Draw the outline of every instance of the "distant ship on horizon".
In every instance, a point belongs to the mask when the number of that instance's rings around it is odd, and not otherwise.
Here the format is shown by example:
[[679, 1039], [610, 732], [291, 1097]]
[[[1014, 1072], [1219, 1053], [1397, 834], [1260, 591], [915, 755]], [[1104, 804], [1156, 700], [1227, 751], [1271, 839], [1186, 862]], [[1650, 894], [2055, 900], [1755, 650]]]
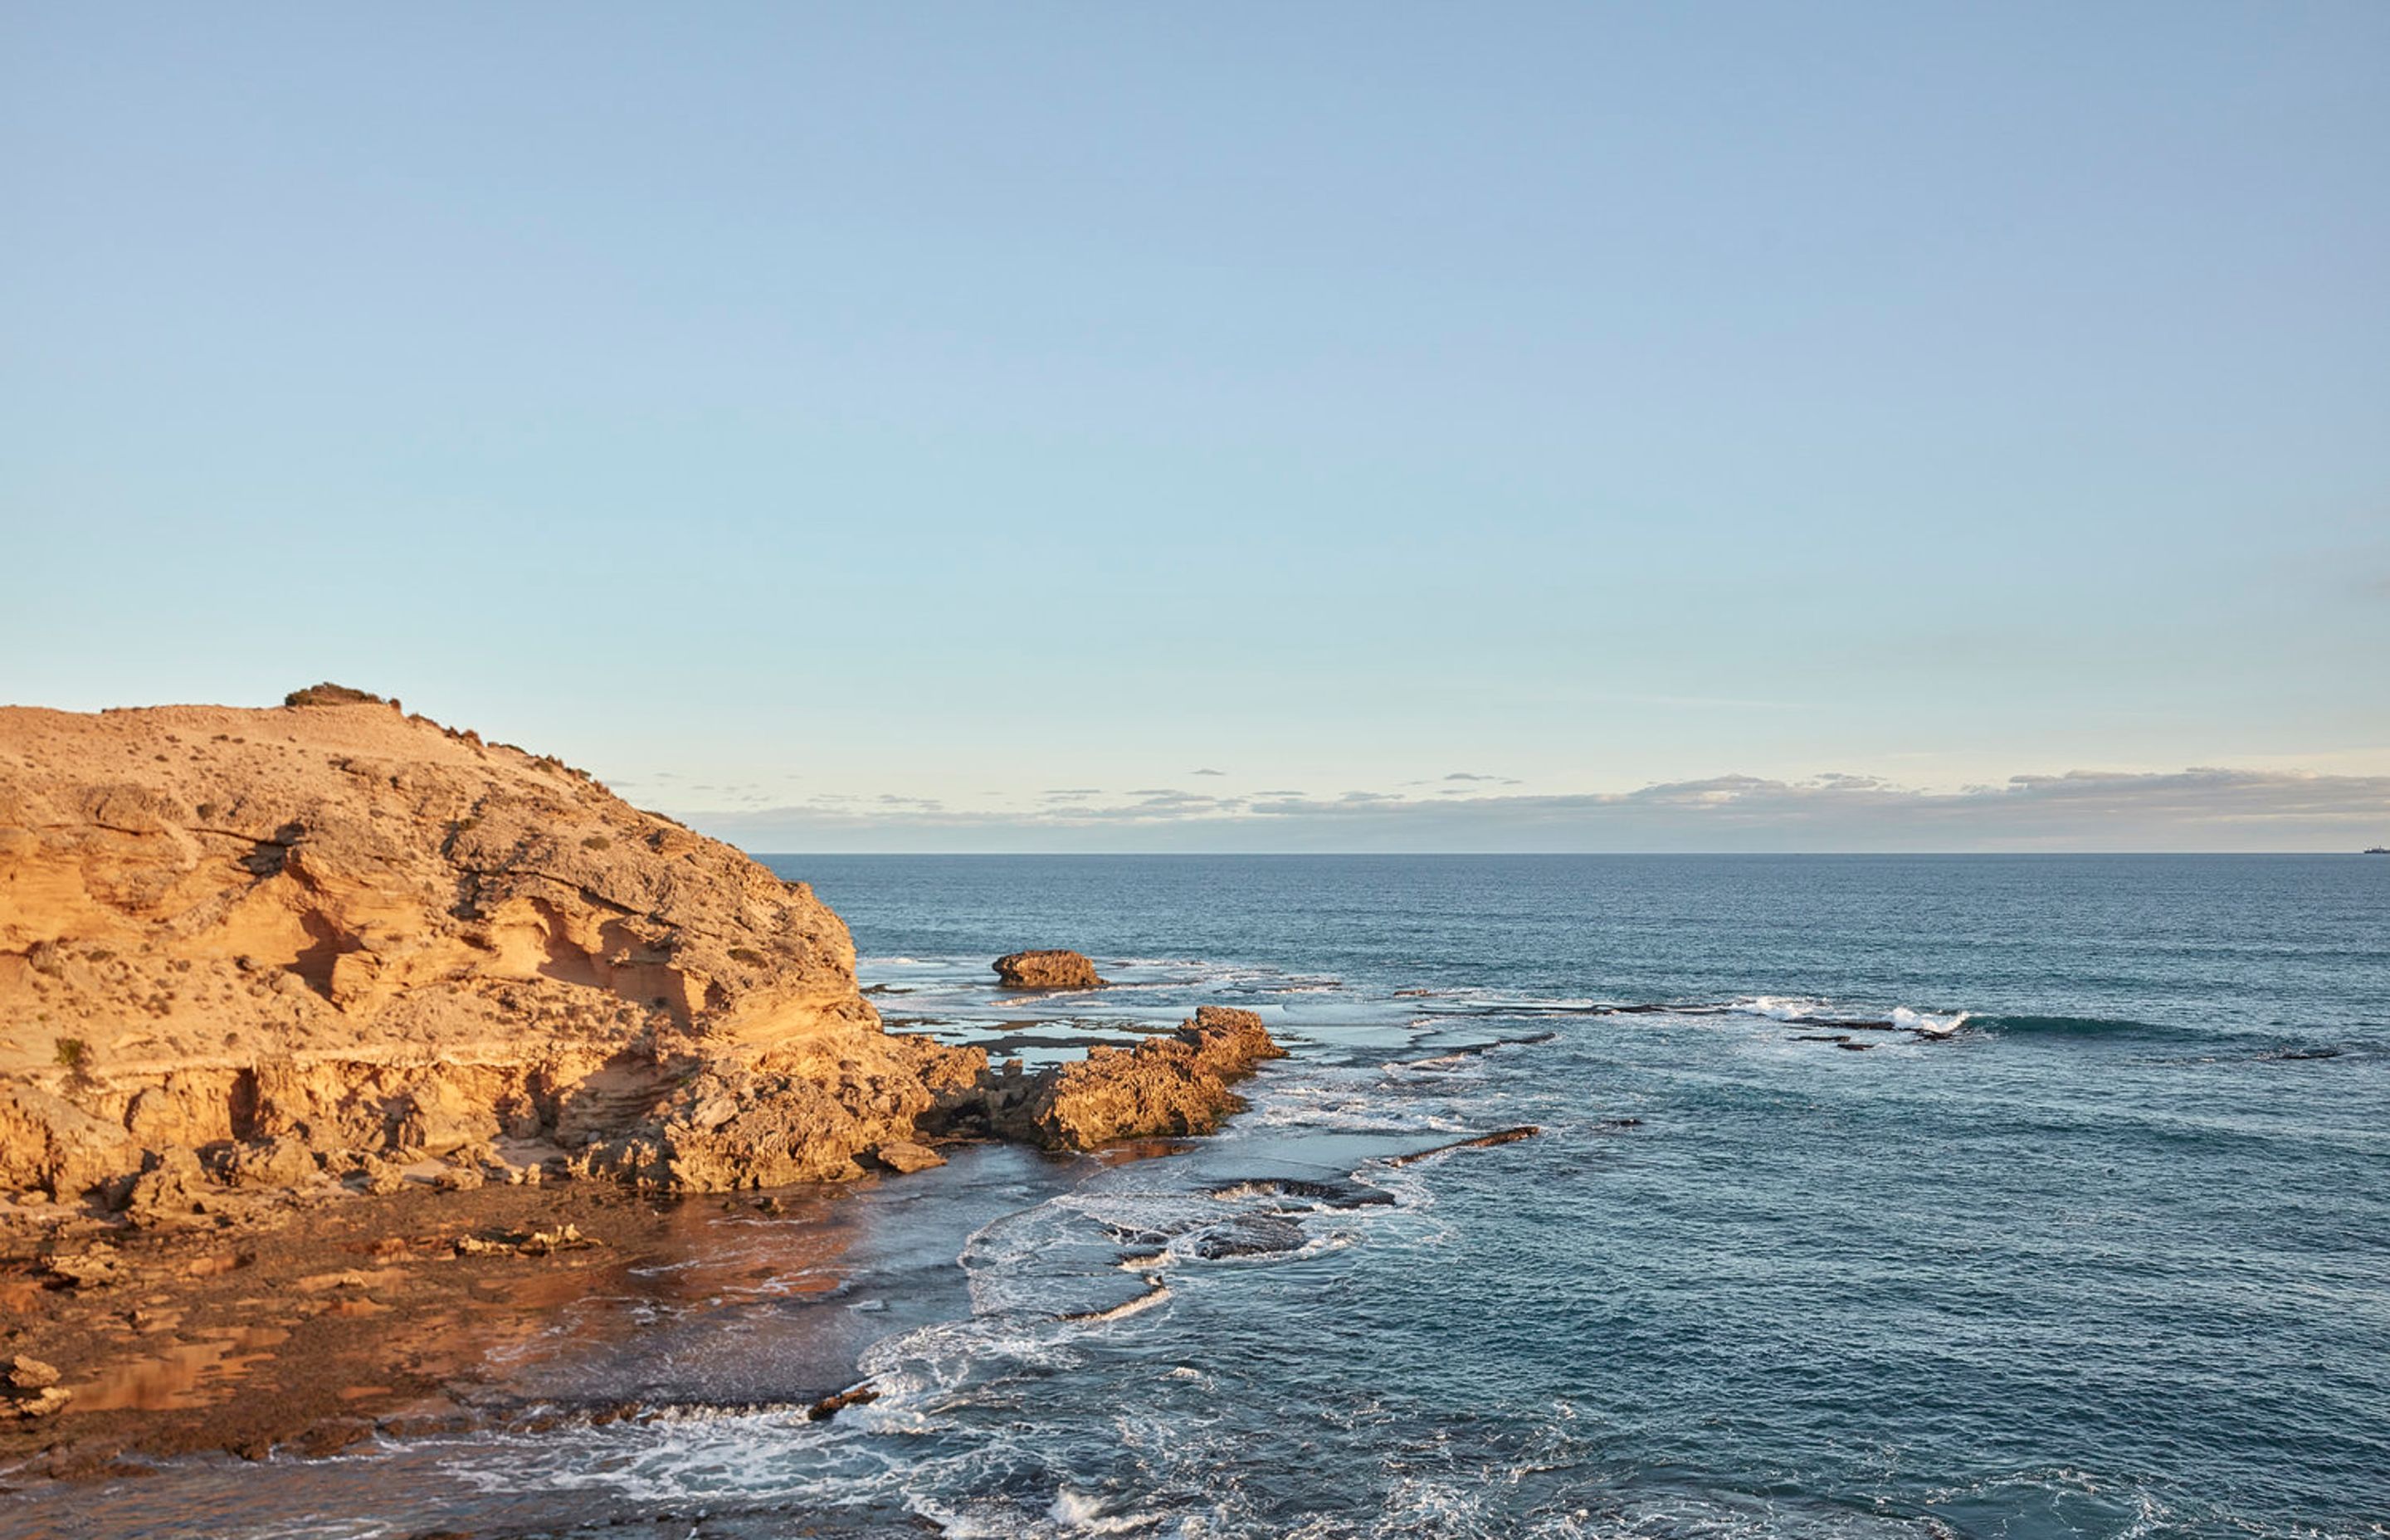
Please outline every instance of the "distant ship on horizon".
[[2369, 855], [2390, 855], [2390, 847], [2376, 846], [2371, 847], [2360, 853]]

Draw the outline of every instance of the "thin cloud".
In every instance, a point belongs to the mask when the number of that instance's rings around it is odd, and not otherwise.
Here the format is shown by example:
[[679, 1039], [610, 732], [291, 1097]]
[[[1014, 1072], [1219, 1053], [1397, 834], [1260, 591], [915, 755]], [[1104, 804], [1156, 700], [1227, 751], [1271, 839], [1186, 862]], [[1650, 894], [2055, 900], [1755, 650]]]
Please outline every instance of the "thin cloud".
[[[1518, 785], [1523, 783], [1516, 777], [1465, 772], [1453, 772], [1438, 777], [1406, 780], [1398, 784], [1408, 787], [1435, 786], [1447, 788], [1442, 794], [1468, 794], [1472, 785]], [[1447, 783], [1466, 783], [1459, 785], [1447, 785]]]
[[1189, 772], [1191, 775], [1202, 776], [1226, 776], [1226, 772], [1213, 768], [1199, 768]]
[[1837, 773], [1796, 782], [1738, 775], [1651, 784], [1627, 792], [1413, 797], [1358, 789], [1323, 798], [1290, 792], [1222, 799], [1167, 788], [1129, 794], [1134, 801], [1049, 805], [1018, 813], [950, 810], [931, 798], [889, 798], [860, 805], [820, 799], [790, 807], [687, 813], [691, 824], [757, 850], [1009, 849], [1458, 851], [2352, 850], [2390, 839], [2390, 776], [2197, 767], [2165, 774], [2082, 770], [1940, 791], [1901, 787], [1879, 777]]
[[1243, 798], [1220, 798], [1196, 793], [1175, 790], [1144, 795], [1130, 812], [1132, 816], [1149, 816], [1158, 813], [1184, 816], [1237, 811], [1247, 804]]

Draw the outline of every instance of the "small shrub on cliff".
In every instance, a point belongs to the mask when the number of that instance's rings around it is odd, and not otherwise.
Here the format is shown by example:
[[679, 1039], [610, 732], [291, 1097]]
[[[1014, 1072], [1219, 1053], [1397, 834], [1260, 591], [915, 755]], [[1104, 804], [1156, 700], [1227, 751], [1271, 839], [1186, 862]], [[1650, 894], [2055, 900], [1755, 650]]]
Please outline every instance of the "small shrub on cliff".
[[594, 785], [598, 784], [589, 771], [569, 764], [554, 754], [529, 755], [527, 751], [515, 745], [498, 745], [527, 754], [534, 767]]
[[328, 681], [288, 693], [283, 703], [287, 707], [390, 703], [394, 709], [399, 703], [394, 699], [387, 701], [376, 694], [332, 683]]
[[61, 1067], [80, 1075], [85, 1068], [87, 1057], [87, 1045], [81, 1038], [60, 1038], [56, 1044], [56, 1062]]
[[740, 945], [728, 948], [728, 956], [734, 960], [754, 967], [761, 967], [765, 960], [761, 953], [751, 947]]
[[594, 834], [585, 838], [581, 842], [583, 848], [592, 851], [600, 851], [610, 848], [612, 841], [609, 837], [601, 834]]

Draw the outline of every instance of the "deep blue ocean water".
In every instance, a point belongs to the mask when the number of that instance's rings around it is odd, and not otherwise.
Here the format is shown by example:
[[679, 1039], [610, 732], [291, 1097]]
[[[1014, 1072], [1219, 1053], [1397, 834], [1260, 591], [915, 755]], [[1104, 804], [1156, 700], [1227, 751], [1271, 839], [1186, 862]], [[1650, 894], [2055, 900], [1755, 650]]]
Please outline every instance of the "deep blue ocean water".
[[[2377, 857], [775, 857], [846, 917], [890, 1022], [964, 1039], [1124, 1037], [1212, 1001], [1260, 1009], [1294, 1055], [1265, 1071], [1230, 1129], [1179, 1154], [1119, 1163], [987, 1149], [887, 1193], [950, 1194], [971, 1224], [913, 1267], [960, 1276], [953, 1309], [896, 1323], [861, 1354], [884, 1397], [824, 1424], [703, 1405], [664, 1422], [394, 1447], [378, 1457], [409, 1497], [369, 1525], [343, 1517], [339, 1481], [289, 1467], [262, 1484], [198, 1465], [124, 1502], [212, 1513], [225, 1534], [787, 1534], [1510, 1535], [2229, 1536], [2390, 1534], [2390, 861]], [[989, 987], [991, 956], [1042, 944], [1088, 951], [1115, 985], [1089, 995], [1006, 998]], [[1536, 1137], [1393, 1165], [1387, 1158], [1527, 1123]], [[842, 1310], [905, 1281], [866, 1272]]]

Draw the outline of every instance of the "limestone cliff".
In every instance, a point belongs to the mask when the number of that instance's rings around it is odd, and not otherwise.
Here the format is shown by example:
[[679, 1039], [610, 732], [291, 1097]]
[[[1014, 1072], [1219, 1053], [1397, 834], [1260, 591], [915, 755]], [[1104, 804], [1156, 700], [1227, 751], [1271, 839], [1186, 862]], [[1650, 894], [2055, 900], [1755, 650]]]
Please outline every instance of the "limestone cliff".
[[343, 692], [303, 692], [280, 710], [171, 707], [84, 713], [0, 708], [0, 1183], [68, 1196], [168, 1174], [171, 1152], [209, 1148], [218, 1177], [239, 1173], [241, 1144], [337, 1170], [511, 1139], [551, 1145], [576, 1167], [663, 1186], [709, 1188], [852, 1174], [858, 1152], [908, 1136], [939, 1091], [971, 1083], [984, 1056], [886, 1033], [856, 986], [847, 929], [803, 884], [785, 882], [735, 850], [629, 805], [577, 770]]

